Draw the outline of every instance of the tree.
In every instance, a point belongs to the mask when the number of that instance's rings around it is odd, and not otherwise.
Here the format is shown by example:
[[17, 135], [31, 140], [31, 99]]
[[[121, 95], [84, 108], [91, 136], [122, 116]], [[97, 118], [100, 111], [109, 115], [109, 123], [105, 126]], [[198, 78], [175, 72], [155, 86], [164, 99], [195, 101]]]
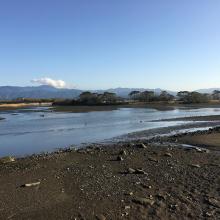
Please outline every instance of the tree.
[[131, 91], [129, 94], [129, 96], [130, 98], [135, 100], [138, 99], [139, 95], [140, 95], [140, 91]]
[[117, 97], [115, 93], [108, 92], [104, 92], [100, 97], [102, 102], [105, 103], [115, 103], [117, 101]]
[[152, 91], [145, 91], [140, 94], [140, 99], [139, 97], [140, 101], [148, 102], [153, 101], [154, 96], [154, 92]]
[[213, 99], [216, 100], [220, 100], [220, 91], [218, 90], [214, 90], [212, 94]]
[[84, 104], [97, 104], [98, 102], [98, 94], [96, 93], [92, 93], [88, 91], [81, 93], [79, 98], [80, 102], [82, 102]]
[[177, 97], [179, 97], [179, 100], [182, 101], [185, 97], [189, 95], [190, 92], [188, 91], [181, 91], [177, 93]]
[[182, 100], [184, 104], [185, 103], [187, 104], [198, 103], [205, 103], [209, 101], [209, 99], [208, 94], [203, 94], [196, 92], [189, 92], [188, 95], [184, 96]]
[[170, 94], [166, 91], [162, 91], [158, 98], [160, 102], [161, 101], [170, 101], [174, 99], [174, 96]]

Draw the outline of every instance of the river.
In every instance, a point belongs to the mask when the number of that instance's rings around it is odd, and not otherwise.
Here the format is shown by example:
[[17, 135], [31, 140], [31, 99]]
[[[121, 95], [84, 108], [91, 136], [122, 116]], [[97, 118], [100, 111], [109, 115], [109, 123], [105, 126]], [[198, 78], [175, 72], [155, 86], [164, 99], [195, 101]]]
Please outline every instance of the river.
[[52, 112], [49, 108], [39, 107], [13, 111], [1, 112], [0, 116], [6, 119], [0, 121], [0, 156], [10, 155], [19, 156], [29, 155], [35, 153], [50, 152], [59, 148], [64, 148], [72, 145], [83, 145], [83, 143], [91, 143], [104, 141], [113, 138], [133, 132], [179, 125], [190, 123], [186, 121], [158, 122], [152, 122], [152, 120], [157, 120], [171, 118], [195, 116], [216, 115], [220, 115], [220, 109], [216, 108], [184, 109], [178, 109], [166, 111], [161, 111], [148, 108], [122, 108], [117, 110], [109, 111], [82, 113], [60, 113]]

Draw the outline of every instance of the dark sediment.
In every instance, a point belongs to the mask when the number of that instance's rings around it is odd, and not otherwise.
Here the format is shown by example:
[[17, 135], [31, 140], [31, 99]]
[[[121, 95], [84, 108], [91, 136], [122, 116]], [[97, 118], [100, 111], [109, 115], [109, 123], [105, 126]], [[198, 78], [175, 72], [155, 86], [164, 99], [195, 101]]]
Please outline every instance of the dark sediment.
[[172, 147], [172, 143], [155, 147], [152, 141], [139, 142], [114, 144], [110, 147], [98, 145], [76, 151], [72, 149], [54, 153], [28, 157], [12, 162], [0, 165], [0, 183], [1, 187], [0, 196], [0, 219], [89, 219], [164, 219], [219, 219], [220, 213], [220, 196], [219, 192], [220, 174], [220, 157], [214, 152], [199, 151], [192, 149], [186, 149], [179, 147]]

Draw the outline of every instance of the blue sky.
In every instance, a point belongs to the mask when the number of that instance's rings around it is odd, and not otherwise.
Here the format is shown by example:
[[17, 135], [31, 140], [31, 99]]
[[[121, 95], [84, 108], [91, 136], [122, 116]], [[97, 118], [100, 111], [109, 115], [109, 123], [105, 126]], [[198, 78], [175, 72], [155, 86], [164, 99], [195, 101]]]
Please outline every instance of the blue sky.
[[69, 85], [73, 85], [77, 88], [87, 89], [121, 87], [128, 87], [161, 88], [173, 90], [192, 90], [200, 88], [220, 87], [220, 0], [101, 0], [0, 0], [0, 85], [32, 85], [31, 80], [47, 77], [53, 79], [65, 81]]

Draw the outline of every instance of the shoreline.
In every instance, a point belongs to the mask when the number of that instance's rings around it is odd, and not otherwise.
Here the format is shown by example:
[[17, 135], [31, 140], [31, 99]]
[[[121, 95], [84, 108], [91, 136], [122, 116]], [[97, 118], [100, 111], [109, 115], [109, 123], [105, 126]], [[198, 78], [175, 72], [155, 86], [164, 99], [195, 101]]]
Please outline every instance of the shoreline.
[[53, 104], [51, 103], [43, 103], [37, 102], [35, 103], [14, 103], [0, 104], [0, 112], [3, 111], [22, 109], [28, 107], [49, 107]]
[[108, 105], [96, 105], [92, 106], [81, 105], [83, 106], [78, 105], [74, 106], [54, 105], [53, 106], [51, 102], [45, 103], [41, 103], [38, 102], [34, 103], [14, 103], [0, 104], [0, 112], [3, 111], [17, 110], [22, 109], [28, 107], [39, 107], [43, 106], [47, 107], [51, 107], [51, 110], [55, 112], [59, 112], [80, 113], [84, 113], [98, 111], [110, 111], [117, 110], [121, 108], [150, 108], [161, 111], [168, 111], [178, 109], [187, 109], [208, 108], [220, 108], [220, 103], [215, 103], [193, 104], [183, 104], [162, 102], [158, 103], [132, 103], [128, 104]]
[[218, 219], [220, 212], [219, 179], [220, 173], [220, 156], [215, 153], [215, 149], [209, 148], [210, 152], [196, 148], [183, 148], [181, 144], [185, 142], [180, 138], [185, 137], [191, 138], [199, 135], [203, 137], [214, 134], [220, 139], [220, 129], [213, 129], [208, 131], [180, 134], [169, 137], [159, 137], [149, 140], [136, 139], [135, 141], [119, 142], [105, 145], [101, 144], [91, 144], [86, 148], [78, 149], [70, 148], [47, 154], [35, 155], [0, 164], [0, 176], [1, 192], [0, 201], [0, 219], [65, 219], [89, 220], [122, 219], [162, 219], [166, 220], [173, 219], [194, 219]]
[[90, 106], [61, 106], [56, 105], [52, 106], [53, 111], [58, 112], [63, 112], [80, 113], [98, 111], [109, 111], [116, 110], [122, 108], [150, 108], [161, 111], [167, 111], [177, 109], [187, 109], [206, 108], [220, 108], [220, 104], [218, 103], [212, 104], [214, 103], [196, 104], [191, 104], [163, 103], [132, 103], [128, 104], [110, 105]]

